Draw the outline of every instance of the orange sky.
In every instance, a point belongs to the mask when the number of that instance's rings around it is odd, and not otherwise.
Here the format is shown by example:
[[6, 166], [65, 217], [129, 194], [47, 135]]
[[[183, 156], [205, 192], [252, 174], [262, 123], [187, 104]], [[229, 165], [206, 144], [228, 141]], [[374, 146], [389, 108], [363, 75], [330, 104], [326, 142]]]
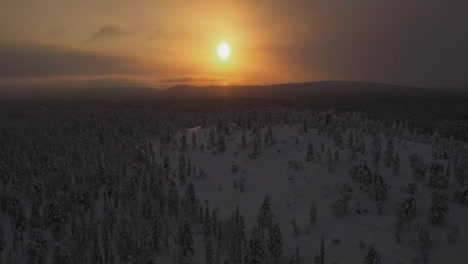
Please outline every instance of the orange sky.
[[[272, 0], [240, 1], [212, 0], [188, 1], [126, 0], [86, 0], [74, 1], [52, 0], [1, 0], [0, 21], [0, 86], [95, 85], [148, 85], [162, 88], [181, 83], [200, 85], [215, 84], [262, 84], [324, 80], [359, 80], [414, 84], [434, 84], [452, 82], [468, 83], [464, 73], [468, 66], [466, 60], [456, 59], [467, 54], [468, 39], [461, 25], [467, 20], [461, 11], [467, 6], [466, 1], [455, 0], [449, 4], [434, 0], [408, 2], [403, 0], [387, 1], [358, 0], [354, 1], [288, 1]], [[225, 62], [216, 53], [217, 47], [223, 41], [231, 46], [231, 55]], [[453, 68], [452, 72], [440, 72], [448, 63]], [[421, 42], [428, 46], [421, 50]]]

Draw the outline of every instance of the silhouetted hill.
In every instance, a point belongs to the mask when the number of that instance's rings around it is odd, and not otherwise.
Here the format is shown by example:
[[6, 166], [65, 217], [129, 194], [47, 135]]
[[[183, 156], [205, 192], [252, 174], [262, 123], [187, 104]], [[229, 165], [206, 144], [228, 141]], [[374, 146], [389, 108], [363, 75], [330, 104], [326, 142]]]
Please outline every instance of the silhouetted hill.
[[100, 98], [114, 98], [137, 97], [154, 97], [160, 95], [161, 91], [157, 89], [149, 87], [98, 87], [96, 88], [88, 88], [80, 90], [76, 90], [75, 92], [71, 94], [73, 96], [91, 98], [95, 97]]
[[377, 83], [365, 82], [333, 81], [321, 81], [319, 82], [291, 83], [268, 85], [252, 85], [240, 86], [236, 85], [228, 86], [205, 86], [177, 85], [164, 90], [148, 87], [137, 86], [115, 87], [75, 88], [63, 88], [58, 87], [46, 88], [18, 88], [2, 89], [0, 92], [0, 98], [23, 98], [27, 97], [36, 98], [46, 98], [57, 97], [61, 98], [104, 99], [142, 98], [147, 99], [218, 99], [241, 98], [276, 99], [315, 99], [326, 98], [341, 101], [351, 99], [359, 99], [410, 96], [435, 96], [443, 94], [463, 93], [465, 95], [468, 91], [468, 89], [461, 87], [436, 87], [428, 88]]
[[186, 85], [178, 85], [167, 89], [161, 92], [161, 96], [168, 98], [229, 98], [250, 97], [273, 98], [299, 98], [322, 97], [363, 97], [381, 97], [391, 95], [417, 95], [423, 93], [429, 93], [437, 91], [437, 89], [395, 85], [377, 83], [363, 82], [326, 81], [320, 82], [296, 83], [281, 84], [258, 86], [208, 86], [202, 87]]

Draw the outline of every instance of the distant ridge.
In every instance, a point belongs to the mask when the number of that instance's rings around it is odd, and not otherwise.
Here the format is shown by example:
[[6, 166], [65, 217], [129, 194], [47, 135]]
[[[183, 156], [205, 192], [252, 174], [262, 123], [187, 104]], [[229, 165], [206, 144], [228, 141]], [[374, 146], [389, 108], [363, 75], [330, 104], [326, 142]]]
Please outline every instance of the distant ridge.
[[290, 83], [267, 85], [250, 85], [206, 86], [176, 85], [164, 90], [160, 90], [155, 88], [142, 86], [108, 87], [83, 88], [67, 89], [51, 89], [45, 88], [0, 90], [0, 97], [4, 98], [41, 97], [57, 97], [90, 99], [95, 98], [113, 99], [130, 98], [175, 99], [209, 99], [232, 98], [261, 98], [270, 99], [274, 98], [289, 99], [330, 98], [345, 99], [372, 98], [378, 98], [390, 96], [411, 96], [434, 95], [445, 93], [467, 93], [468, 89], [459, 87], [431, 87], [431, 88], [367, 82], [339, 81], [316, 81], [318, 82]]
[[291, 83], [269, 85], [241, 86], [202, 86], [204, 87], [185, 85], [177, 85], [162, 91], [160, 95], [167, 98], [230, 98], [249, 97], [272, 98], [292, 98], [340, 96], [341, 97], [383, 96], [400, 94], [405, 95], [411, 95], [429, 91], [428, 88], [424, 88], [412, 86], [406, 86], [376, 83], [366, 82], [332, 81], [319, 81], [321, 82]]

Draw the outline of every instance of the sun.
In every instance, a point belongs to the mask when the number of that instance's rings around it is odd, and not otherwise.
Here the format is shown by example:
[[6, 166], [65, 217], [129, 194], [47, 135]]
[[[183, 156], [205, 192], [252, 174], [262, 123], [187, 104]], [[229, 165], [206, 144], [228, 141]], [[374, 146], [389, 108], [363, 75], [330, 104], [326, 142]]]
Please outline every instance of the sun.
[[223, 42], [218, 47], [218, 55], [219, 55], [221, 59], [225, 60], [229, 57], [231, 49], [230, 49], [229, 45]]

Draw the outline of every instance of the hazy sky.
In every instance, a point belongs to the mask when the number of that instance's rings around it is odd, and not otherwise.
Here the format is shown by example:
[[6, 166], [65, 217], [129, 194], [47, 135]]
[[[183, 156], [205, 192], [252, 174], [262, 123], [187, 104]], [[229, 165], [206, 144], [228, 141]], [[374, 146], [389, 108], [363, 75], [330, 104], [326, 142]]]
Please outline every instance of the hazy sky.
[[[212, 84], [261, 84], [326, 80], [357, 80], [416, 85], [468, 85], [468, 0], [307, 0], [234, 0], [198, 1], [116, 0], [0, 0], [0, 86], [36, 86], [150, 85], [156, 87], [166, 87], [180, 83], [201, 85]], [[216, 53], [217, 46], [224, 41], [232, 47], [231, 56], [224, 62]]]

